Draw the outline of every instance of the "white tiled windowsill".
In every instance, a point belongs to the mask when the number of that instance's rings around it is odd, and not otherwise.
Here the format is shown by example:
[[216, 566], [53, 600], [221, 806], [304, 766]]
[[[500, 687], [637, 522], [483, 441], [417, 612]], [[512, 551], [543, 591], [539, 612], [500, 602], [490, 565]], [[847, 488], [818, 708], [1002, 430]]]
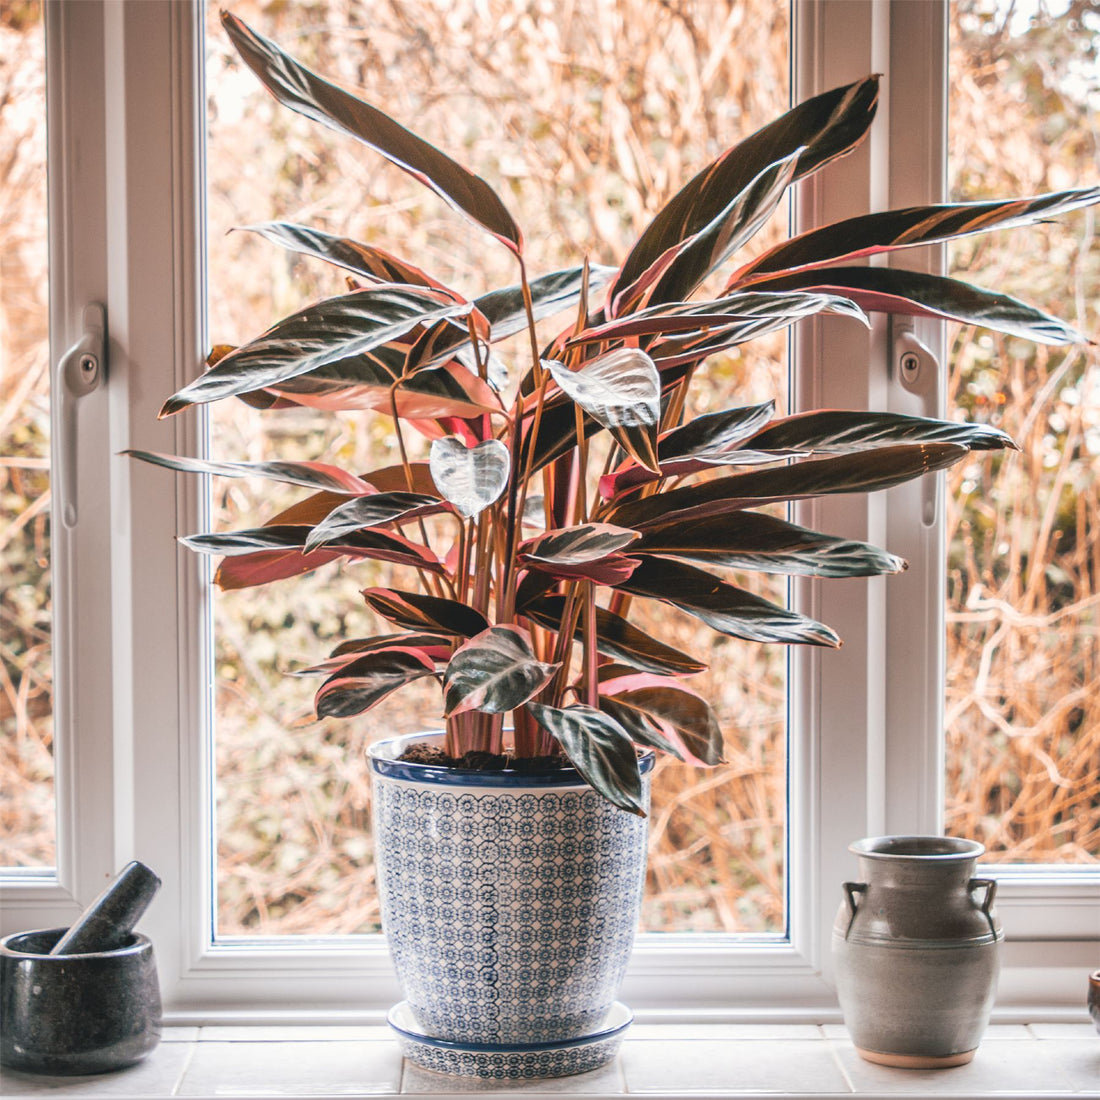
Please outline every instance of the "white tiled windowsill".
[[386, 1027], [167, 1027], [160, 1047], [141, 1065], [113, 1074], [82, 1078], [40, 1077], [5, 1070], [0, 1076], [0, 1094], [6, 1097], [267, 1097], [362, 1097], [384, 1095], [435, 1097], [483, 1092], [500, 1097], [535, 1096], [604, 1098], [757, 1097], [940, 1097], [976, 1098], [1100, 1096], [1100, 1040], [1090, 1023], [991, 1025], [971, 1065], [940, 1071], [893, 1070], [861, 1061], [842, 1025], [697, 1025], [635, 1024], [614, 1063], [592, 1073], [542, 1082], [484, 1082], [438, 1075], [403, 1062]]

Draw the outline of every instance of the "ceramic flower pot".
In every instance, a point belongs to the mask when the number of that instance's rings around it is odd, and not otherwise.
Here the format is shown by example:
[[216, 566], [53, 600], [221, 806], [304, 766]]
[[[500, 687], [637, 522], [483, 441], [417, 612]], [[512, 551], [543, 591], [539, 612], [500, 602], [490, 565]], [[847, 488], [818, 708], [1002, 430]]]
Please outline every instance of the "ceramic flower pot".
[[[442, 733], [387, 740], [370, 747], [374, 833], [383, 926], [407, 1004], [426, 1035], [459, 1043], [531, 1044], [575, 1039], [597, 1032], [612, 1008], [631, 953], [645, 878], [647, 821], [608, 804], [568, 768], [546, 775], [456, 770], [397, 760], [411, 742], [441, 743]], [[646, 807], [653, 755], [641, 759]]]
[[859, 858], [861, 882], [844, 883], [845, 894], [834, 925], [832, 936], [838, 994], [845, 1021], [860, 1054], [869, 1061], [908, 1068], [935, 1068], [969, 1063], [987, 1024], [995, 996], [1002, 931], [993, 907], [995, 881], [974, 877], [977, 860], [985, 849], [977, 842], [952, 837], [914, 836], [861, 839], [849, 847]]

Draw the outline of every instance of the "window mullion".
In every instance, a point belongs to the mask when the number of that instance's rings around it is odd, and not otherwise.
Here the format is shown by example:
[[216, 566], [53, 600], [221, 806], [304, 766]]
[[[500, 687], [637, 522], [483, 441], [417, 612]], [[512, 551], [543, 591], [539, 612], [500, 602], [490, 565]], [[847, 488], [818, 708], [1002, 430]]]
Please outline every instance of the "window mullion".
[[[829, 935], [843, 880], [851, 878], [850, 841], [882, 830], [885, 817], [885, 593], [886, 579], [819, 581], [800, 579], [794, 589], [798, 608], [835, 628], [845, 641], [842, 650], [796, 649], [792, 654], [792, 838], [801, 838], [805, 848], [792, 850], [792, 881], [806, 896], [791, 908], [807, 920], [805, 952], [830, 980]], [[889, 6], [866, 0], [800, 0], [795, 5], [795, 98], [799, 100], [885, 70], [888, 62]], [[883, 408], [886, 382], [876, 365], [882, 361], [886, 342], [885, 319], [875, 316], [869, 331], [843, 318], [818, 318], [801, 325], [796, 337], [796, 408]], [[889, 132], [882, 109], [868, 138], [853, 153], [801, 184], [796, 209], [797, 231], [886, 207]], [[795, 520], [814, 529], [881, 544], [885, 534], [885, 510], [881, 495], [844, 495], [804, 502], [796, 508]]]
[[[943, 823], [944, 593], [945, 579], [944, 510], [945, 475], [939, 472], [887, 492], [887, 547], [910, 563], [907, 572], [888, 581], [886, 612], [889, 643], [886, 658], [886, 834], [939, 833]], [[889, 207], [897, 208], [941, 202], [946, 199], [947, 0], [899, 0], [890, 6], [891, 31], [890, 72], [885, 104], [893, 137], [889, 153]], [[885, 357], [878, 364], [888, 387], [888, 411], [938, 417], [945, 416], [947, 376], [946, 323], [934, 318], [894, 318]], [[897, 251], [889, 256], [889, 266], [933, 274], [945, 274], [945, 246]], [[909, 389], [902, 382], [899, 362], [906, 330], [932, 355], [928, 360], [921, 356], [921, 374]]]

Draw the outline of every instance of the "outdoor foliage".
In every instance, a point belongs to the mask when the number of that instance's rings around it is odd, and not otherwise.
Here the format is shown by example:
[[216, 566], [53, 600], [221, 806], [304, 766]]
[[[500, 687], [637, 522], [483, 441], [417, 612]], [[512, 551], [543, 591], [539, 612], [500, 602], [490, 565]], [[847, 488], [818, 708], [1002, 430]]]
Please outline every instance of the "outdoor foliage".
[[[1038, 221], [1100, 202], [1100, 186], [1019, 199], [935, 206], [863, 215], [812, 230], [740, 263], [715, 299], [691, 301], [699, 286], [738, 254], [775, 211], [788, 187], [856, 148], [872, 124], [879, 94], [877, 76], [808, 99], [713, 160], [662, 207], [616, 269], [582, 265], [530, 278], [522, 232], [492, 186], [376, 108], [318, 75], [228, 11], [221, 24], [248, 66], [280, 104], [362, 142], [423, 184], [516, 255], [519, 282], [468, 299], [407, 259], [314, 227], [272, 222], [259, 231], [282, 246], [352, 271], [347, 293], [307, 304], [243, 346], [216, 349], [202, 375], [164, 402], [161, 417], [232, 396], [264, 409], [295, 404], [325, 410], [372, 410], [391, 416], [402, 462], [356, 475], [319, 462], [230, 464], [132, 452], [132, 456], [185, 472], [262, 477], [315, 491], [259, 527], [185, 537], [192, 550], [224, 556], [214, 581], [227, 590], [297, 577], [337, 557], [386, 561], [415, 570], [420, 584], [362, 589], [368, 607], [395, 632], [342, 642], [314, 671], [326, 677], [314, 699], [318, 717], [354, 717], [417, 679], [442, 681], [446, 762], [462, 767], [478, 753], [517, 762], [563, 756], [599, 794], [627, 812], [643, 814], [637, 745], [698, 765], [722, 763], [722, 731], [708, 703], [682, 682], [698, 662], [632, 625], [626, 616], [632, 600], [660, 600], [691, 614], [719, 633], [750, 642], [840, 645], [833, 630], [696, 565], [772, 573], [854, 578], [901, 570], [905, 563], [874, 547], [802, 528], [752, 509], [824, 495], [884, 489], [957, 463], [966, 453], [1014, 446], [997, 428], [868, 411], [803, 413], [773, 422], [771, 406], [736, 406], [688, 420], [683, 411], [694, 372], [710, 356], [824, 312], [866, 321], [863, 309], [959, 320], [1046, 344], [1084, 343], [1068, 325], [1016, 299], [944, 277], [843, 265], [860, 257]], [[526, 328], [530, 362], [513, 386], [491, 369], [492, 343]], [[403, 439], [410, 428], [432, 440], [427, 467], [410, 459]], [[545, 343], [536, 321], [575, 307], [576, 319]]]
[[[355, 26], [357, 4], [297, 5], [293, 19], [271, 7], [279, 39], [349, 85], [366, 86], [401, 118], [450, 121], [443, 129], [486, 178], [509, 180], [504, 200], [520, 209], [533, 238], [556, 236], [561, 248], [539, 258], [539, 270], [550, 270], [591, 249], [593, 264], [613, 265], [681, 178], [783, 108], [782, 84], [739, 69], [738, 56], [777, 56], [773, 72], [783, 72], [782, 5], [724, 7], [713, 54], [689, 52], [713, 30], [713, 4], [656, 14], [639, 2], [600, 12], [597, 29], [556, 24], [547, 13], [514, 16], [509, 5], [491, 5], [490, 26], [447, 18], [447, 44], [421, 48], [435, 14], [414, 31], [390, 5], [373, 6], [369, 51], [353, 29], [338, 50], [339, 27]], [[412, 704], [382, 705], [378, 728], [343, 722], [310, 723], [300, 702], [302, 681], [279, 679], [294, 652], [319, 661], [321, 645], [368, 633], [372, 616], [335, 595], [363, 587], [389, 587], [397, 573], [367, 560], [343, 571], [337, 563], [289, 583], [290, 596], [274, 599], [277, 588], [228, 592], [219, 626], [220, 929], [277, 931], [370, 929], [377, 921], [371, 886], [364, 775], [358, 750], [364, 739], [425, 724], [440, 696], [414, 687]], [[1084, 490], [1086, 514], [1095, 501], [1095, 453], [1087, 449], [1095, 358], [1070, 352], [1077, 403], [1061, 402], [1062, 356], [996, 338], [959, 367], [972, 416], [1000, 424], [1026, 448], [1008, 462], [972, 459], [957, 469], [966, 500], [992, 514], [986, 535], [968, 543], [966, 593], [983, 582], [979, 650], [953, 645], [952, 737], [966, 713], [969, 742], [951, 756], [951, 827], [1004, 845], [1007, 857], [1042, 850], [1050, 835], [1025, 805], [1048, 812], [1053, 778], [1078, 815], [1052, 810], [1072, 849], [1052, 858], [1096, 858], [1096, 723], [1066, 707], [1035, 736], [1015, 737], [1016, 707], [1026, 691], [1011, 675], [1014, 640], [1046, 614], [1047, 586], [1031, 585], [1034, 613], [1013, 617], [1015, 574], [1001, 568], [1005, 528], [1025, 547], [1032, 528], [1012, 516], [1045, 496], [1052, 475]], [[647, 923], [650, 928], [783, 928], [783, 663], [774, 650], [707, 638], [690, 617], [660, 610], [644, 619], [646, 630], [713, 666], [692, 681], [718, 711], [730, 763], [709, 773], [661, 764], [656, 781]], [[375, 172], [368, 157], [255, 101], [247, 120], [226, 117], [232, 162], [212, 164], [215, 204], [233, 204], [222, 224], [245, 224], [271, 206], [270, 191], [292, 196], [280, 216], [373, 240], [374, 225], [394, 251], [431, 249], [431, 267], [447, 285], [482, 287], [506, 277], [507, 248], [481, 244], [438, 204], [412, 202], [404, 176]], [[1055, 190], [1089, 177], [1088, 115], [1060, 85], [1058, 61], [1030, 68], [1018, 37], [989, 35], [982, 24], [963, 29], [974, 46], [972, 110], [976, 133], [1009, 116], [1012, 57], [1049, 117], [1066, 117], [1065, 129], [1048, 156], [1035, 157], [1021, 123], [994, 137], [964, 199]], [[235, 459], [326, 458], [358, 472], [401, 459], [379, 422], [290, 410], [259, 416], [227, 406], [215, 419]], [[339, 285], [302, 259], [275, 263], [259, 235], [238, 234], [210, 246], [238, 257], [224, 286], [247, 289], [231, 307], [218, 292], [212, 329], [218, 337], [243, 341], [304, 298], [331, 295]], [[1036, 677], [1029, 706], [1057, 713], [1046, 699], [1085, 699], [1096, 680], [1095, 634], [1087, 631], [1095, 569], [1085, 538], [1055, 537], [1051, 549], [1076, 590], [1074, 620], [1060, 614], [1042, 633], [1037, 653], [1059, 642], [1058, 677]], [[691, 415], [707, 412], [736, 392], [748, 406], [783, 394], [782, 338], [772, 338], [708, 362], [687, 401]], [[1065, 315], [1063, 280], [1072, 237], [1087, 236], [1089, 222], [1078, 214], [1065, 235], [1049, 288], [1035, 285], [1035, 234], [1024, 247], [1018, 289], [993, 247], [999, 237], [974, 238], [965, 279], [1009, 290]], [[1058, 379], [1048, 390], [1085, 443], [1069, 448], [1064, 469], [1033, 461], [1031, 426], [1051, 451], [1063, 442], [1058, 422], [1020, 412], [1035, 377]], [[216, 500], [257, 524], [297, 497], [289, 487], [219, 480]], [[506, 133], [530, 126], [521, 154], [503, 163], [472, 119], [498, 119]], [[580, 73], [600, 111], [586, 113], [561, 94]], [[1022, 468], [1036, 490], [993, 490], [989, 478]], [[1095, 269], [1080, 265], [1079, 299], [1086, 310], [1096, 299]], [[748, 586], [773, 602], [783, 602], [783, 581], [773, 577]], [[994, 399], [1002, 383], [989, 369], [995, 357], [1011, 377], [1008, 407]], [[575, 72], [547, 59], [547, 35], [575, 59]], [[992, 658], [993, 677], [974, 678], [977, 654], [986, 643]], [[344, 222], [349, 199], [366, 186], [372, 203]], [[974, 637], [974, 613], [965, 610], [955, 634]], [[779, 243], [777, 219], [762, 231], [767, 249]], [[1050, 531], [1095, 531], [1068, 518]], [[211, 110], [229, 115], [232, 101], [216, 93]], [[213, 90], [243, 78], [226, 66]], [[993, 154], [1009, 139], [1020, 147], [1015, 158]], [[1095, 332], [1095, 318], [1081, 311], [1077, 327]], [[990, 738], [992, 715], [1008, 730]]]

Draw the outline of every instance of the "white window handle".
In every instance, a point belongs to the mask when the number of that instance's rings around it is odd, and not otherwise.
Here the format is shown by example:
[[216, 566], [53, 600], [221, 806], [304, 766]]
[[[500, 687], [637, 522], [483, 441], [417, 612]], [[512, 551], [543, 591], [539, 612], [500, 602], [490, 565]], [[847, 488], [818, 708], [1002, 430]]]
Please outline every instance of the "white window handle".
[[[921, 400], [921, 414], [936, 417], [939, 413], [940, 364], [935, 354], [915, 333], [912, 318], [893, 316], [891, 327], [891, 338], [893, 347], [894, 371], [901, 386]], [[922, 523], [927, 527], [933, 526], [940, 511], [942, 478], [925, 476], [922, 486]]]
[[78, 459], [77, 428], [78, 422], [77, 403], [80, 398], [94, 391], [103, 381], [106, 369], [106, 314], [102, 304], [92, 303], [83, 308], [83, 335], [58, 360], [53, 388], [59, 404], [60, 438], [55, 453], [59, 458], [58, 468], [53, 473], [59, 501], [62, 524], [69, 529], [77, 523], [77, 463]]

